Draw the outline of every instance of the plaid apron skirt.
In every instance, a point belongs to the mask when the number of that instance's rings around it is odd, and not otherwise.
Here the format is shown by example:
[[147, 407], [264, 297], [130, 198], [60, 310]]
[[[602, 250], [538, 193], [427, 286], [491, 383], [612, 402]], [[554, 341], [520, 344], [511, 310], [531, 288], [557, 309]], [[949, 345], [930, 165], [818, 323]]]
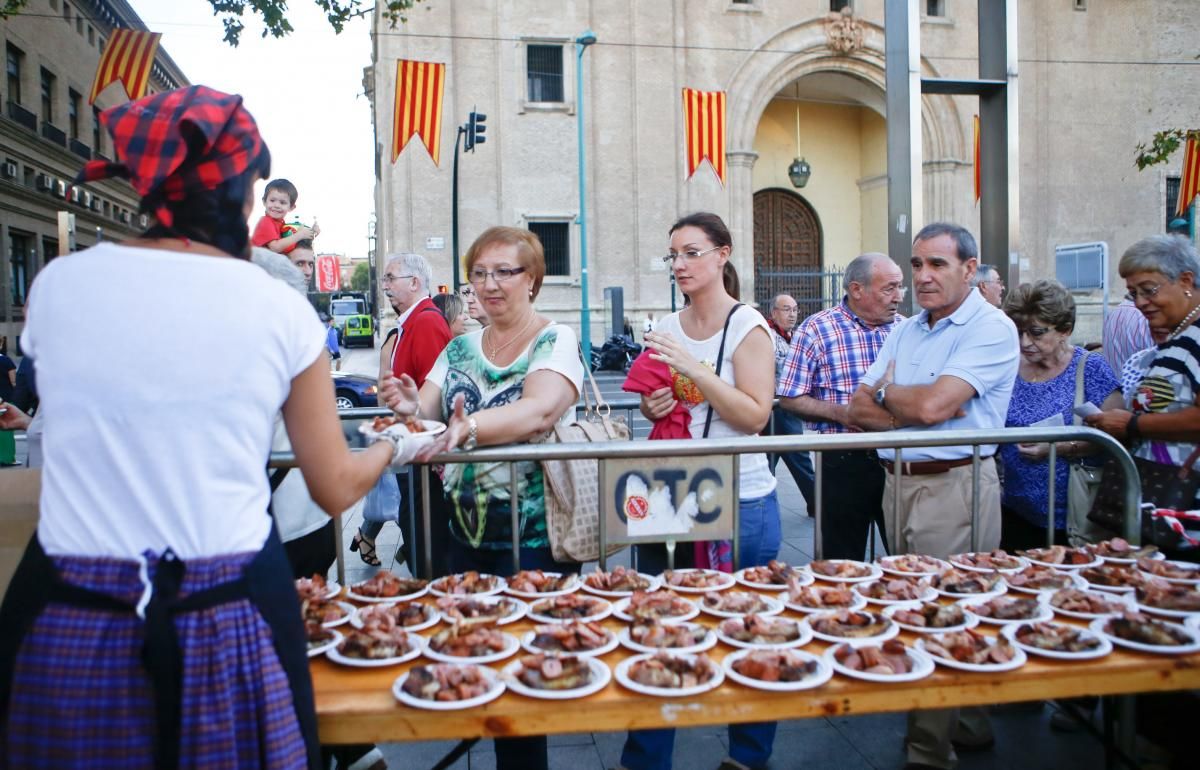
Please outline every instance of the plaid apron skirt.
[[[47, 557], [34, 536], [0, 608], [0, 768], [242, 768], [314, 768], [320, 766], [312, 694], [299, 606], [282, 546], [274, 529], [262, 551], [181, 562], [168, 555], [146, 555], [145, 577], [155, 588], [151, 599], [137, 561], [83, 557]], [[163, 591], [167, 573], [176, 573], [176, 583]], [[144, 621], [134, 609], [148, 600]], [[171, 602], [157, 601], [163, 595], [177, 597]]]

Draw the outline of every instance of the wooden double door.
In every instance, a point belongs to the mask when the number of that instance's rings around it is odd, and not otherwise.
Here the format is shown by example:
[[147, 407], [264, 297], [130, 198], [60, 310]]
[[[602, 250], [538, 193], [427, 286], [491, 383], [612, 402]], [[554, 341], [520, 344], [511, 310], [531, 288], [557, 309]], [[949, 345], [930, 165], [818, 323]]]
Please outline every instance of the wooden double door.
[[755, 192], [753, 200], [754, 235], [755, 303], [767, 310], [772, 298], [781, 293], [791, 294], [799, 303], [801, 319], [822, 308], [823, 300], [823, 257], [821, 225], [815, 211], [801, 195], [786, 189], [772, 188]]

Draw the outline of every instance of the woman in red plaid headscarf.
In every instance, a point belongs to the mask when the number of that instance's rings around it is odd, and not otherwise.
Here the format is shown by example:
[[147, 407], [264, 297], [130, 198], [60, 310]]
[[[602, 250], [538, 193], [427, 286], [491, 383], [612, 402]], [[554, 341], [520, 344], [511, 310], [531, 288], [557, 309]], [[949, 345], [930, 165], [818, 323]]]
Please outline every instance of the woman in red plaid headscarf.
[[152, 96], [103, 113], [119, 161], [88, 163], [79, 180], [126, 177], [157, 224], [125, 243], [105, 243], [50, 263], [38, 276], [22, 342], [36, 362], [46, 426], [39, 525], [0, 608], [0, 767], [314, 768], [320, 764], [301, 613], [286, 558], [268, 512], [267, 462], [275, 417], [281, 408], [309, 493], [327, 512], [341, 512], [366, 493], [386, 467], [416, 450], [391, 435], [361, 454], [350, 455], [336, 413], [322, 326], [305, 299], [245, 260], [253, 184], [269, 172], [269, 154], [240, 98], [197, 86]]

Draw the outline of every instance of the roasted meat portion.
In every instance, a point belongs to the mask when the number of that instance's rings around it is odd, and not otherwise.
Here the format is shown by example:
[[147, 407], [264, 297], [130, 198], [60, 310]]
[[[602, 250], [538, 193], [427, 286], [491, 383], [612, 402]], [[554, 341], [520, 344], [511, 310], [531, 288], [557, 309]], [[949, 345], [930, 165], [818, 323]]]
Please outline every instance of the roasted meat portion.
[[524, 593], [548, 593], [568, 589], [574, 582], [576, 576], [572, 574], [554, 575], [548, 574], [541, 570], [522, 570], [508, 580], [508, 587], [513, 590]]
[[1009, 554], [1005, 550], [997, 549], [989, 552], [970, 552], [952, 555], [948, 558], [950, 562], [957, 565], [987, 570], [1000, 570], [1019, 569], [1025, 563], [1017, 557]]
[[972, 605], [970, 611], [982, 617], [1011, 621], [1020, 620], [1029, 620], [1039, 616], [1043, 613], [1042, 606], [1036, 599], [1011, 596], [998, 596], [987, 601]]
[[857, 584], [854, 590], [869, 599], [888, 602], [908, 601], [917, 600], [925, 593], [929, 586], [928, 581], [897, 577], [889, 577], [869, 582]]
[[755, 650], [733, 663], [731, 668], [741, 675], [766, 682], [799, 682], [814, 674], [819, 667], [816, 661], [803, 658], [791, 651]]
[[799, 586], [791, 582], [788, 591], [789, 601], [800, 606], [815, 609], [829, 609], [848, 608], [855, 603], [855, 595], [851, 588], [819, 586]]
[[1070, 612], [1098, 615], [1123, 611], [1129, 608], [1122, 602], [1116, 601], [1111, 598], [1111, 594], [1107, 596], [1099, 593], [1086, 591], [1075, 588], [1067, 588], [1056, 591], [1050, 598], [1050, 604], [1055, 608]]
[[752, 583], [783, 586], [787, 584], [789, 579], [797, 577], [798, 573], [795, 568], [780, 560], [770, 560], [766, 566], [759, 566], [747, 568], [743, 573], [743, 579]]
[[476, 571], [468, 571], [463, 573], [448, 575], [438, 579], [431, 585], [434, 589], [446, 594], [471, 594], [486, 593], [496, 590], [497, 580], [494, 575], [482, 574]]
[[730, 584], [730, 578], [724, 573], [714, 570], [693, 570], [689, 571], [677, 570], [668, 570], [663, 573], [664, 582], [666, 586], [693, 589], [719, 588]]
[[713, 679], [717, 670], [716, 666], [707, 656], [699, 655], [692, 658], [673, 656], [663, 653], [658, 653], [653, 656], [636, 662], [629, 668], [628, 675], [631, 680], [645, 686], [663, 689], [681, 689], [695, 687]]
[[1011, 587], [1023, 588], [1035, 591], [1057, 590], [1075, 585], [1073, 577], [1068, 573], [1059, 571], [1052, 567], [1032, 565], [1018, 572], [1007, 575], [1005, 579]]
[[651, 583], [649, 579], [635, 571], [621, 566], [617, 566], [609, 572], [597, 571], [588, 574], [585, 579], [587, 585], [597, 590], [618, 593], [631, 593], [636, 590], [644, 590], [650, 587]]
[[636, 591], [631, 595], [626, 613], [636, 621], [664, 619], [684, 616], [694, 611], [692, 603], [669, 590], [660, 590], [651, 592]]
[[980, 665], [995, 665], [1007, 663], [1015, 656], [1016, 652], [1006, 638], [994, 639], [969, 629], [963, 631], [946, 633], [927, 638], [924, 642], [924, 649], [932, 655], [959, 662]]
[[1105, 631], [1111, 635], [1126, 640], [1143, 644], [1159, 646], [1178, 646], [1192, 643], [1193, 639], [1188, 635], [1177, 628], [1154, 619], [1143, 613], [1125, 613], [1124, 615], [1112, 618], [1105, 625]]
[[892, 621], [884, 616], [870, 612], [860, 611], [843, 610], [836, 612], [811, 618], [809, 622], [813, 631], [830, 636], [846, 638], [860, 638], [877, 636], [887, 631], [892, 625]]
[[944, 605], [934, 602], [926, 602], [914, 609], [900, 609], [892, 613], [891, 617], [898, 623], [910, 626], [925, 628], [947, 628], [962, 625], [967, 621], [962, 607], [956, 604]]
[[385, 598], [406, 595], [418, 592], [426, 586], [429, 581], [412, 578], [403, 578], [390, 572], [385, 571], [377, 573], [371, 578], [366, 581], [356, 584], [351, 587], [354, 593], [360, 596], [376, 598]]
[[1046, 564], [1051, 564], [1067, 566], [1077, 566], [1091, 563], [1095, 560], [1095, 556], [1084, 548], [1070, 548], [1059, 545], [1018, 551], [1018, 554], [1032, 560]]
[[1014, 635], [1017, 641], [1028, 647], [1049, 651], [1064, 652], [1088, 652], [1101, 646], [1101, 641], [1094, 636], [1083, 633], [1081, 629], [1075, 627], [1056, 623], [1042, 622], [1021, 624], [1017, 627]]
[[457, 701], [466, 700], [486, 694], [492, 686], [480, 667], [471, 665], [438, 664], [416, 666], [410, 672], [403, 685], [403, 690], [413, 697], [433, 701]]
[[958, 594], [984, 594], [996, 590], [1001, 579], [1000, 573], [996, 572], [988, 573], [969, 571], [953, 568], [943, 571], [929, 580], [934, 588], [947, 593]]
[[1114, 558], [1135, 560], [1145, 556], [1149, 556], [1158, 551], [1157, 546], [1153, 545], [1133, 546], [1126, 540], [1122, 538], [1115, 538], [1088, 546], [1088, 549], [1097, 555]]
[[747, 644], [783, 644], [800, 638], [800, 627], [797, 621], [789, 619], [764, 617], [757, 615], [748, 615], [738, 618], [729, 618], [722, 622], [719, 627], [722, 635]]
[[848, 578], [862, 578], [873, 574], [870, 565], [860, 562], [849, 560], [815, 560], [808, 565], [813, 574], [819, 577]]
[[505, 650], [508, 645], [508, 637], [494, 628], [483, 625], [472, 625], [456, 624], [448, 628], [442, 630], [429, 639], [429, 649], [440, 654], [455, 657], [483, 657]]
[[532, 654], [519, 658], [520, 668], [515, 674], [516, 678], [527, 687], [534, 689], [559, 691], [577, 689], [591, 683], [592, 671], [587, 661], [573, 656], [553, 656], [542, 654]]
[[724, 593], [716, 592], [709, 592], [702, 597], [702, 604], [704, 608], [718, 612], [745, 614], [762, 612], [770, 608], [762, 596], [755, 593], [743, 591], [729, 591]]
[[880, 645], [868, 645], [853, 647], [847, 644], [842, 644], [835, 648], [834, 657], [843, 666], [853, 671], [891, 676], [909, 673], [914, 669], [914, 662], [903, 643], [898, 640], [890, 640]]
[[539, 600], [533, 603], [530, 608], [531, 612], [541, 616], [564, 620], [578, 619], [595, 616], [604, 612], [609, 605], [603, 600], [596, 597], [577, 594], [567, 594]]
[[612, 640], [611, 633], [597, 623], [586, 623], [574, 620], [569, 622], [540, 625], [535, 627], [532, 646], [545, 651], [576, 653], [599, 649]]
[[668, 649], [680, 649], [694, 646], [703, 642], [709, 632], [702, 626], [694, 624], [664, 624], [657, 621], [636, 622], [630, 627], [629, 636], [632, 641], [645, 647]]

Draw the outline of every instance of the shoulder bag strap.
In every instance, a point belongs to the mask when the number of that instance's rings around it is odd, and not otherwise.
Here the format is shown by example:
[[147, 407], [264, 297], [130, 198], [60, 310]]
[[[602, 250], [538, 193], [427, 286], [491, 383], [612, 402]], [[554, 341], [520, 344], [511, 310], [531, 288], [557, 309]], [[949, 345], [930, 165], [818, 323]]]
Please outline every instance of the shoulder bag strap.
[[[1075, 375], [1075, 390], [1073, 406], [1078, 406], [1083, 403], [1084, 393], [1084, 378], [1087, 361], [1094, 351], [1086, 351], [1077, 364], [1077, 369]], [[1073, 412], [1073, 425], [1082, 425], [1082, 418]]]
[[[729, 325], [734, 314], [744, 304], [739, 302], [733, 306], [726, 317], [723, 329], [716, 363], [715, 373], [719, 379], [723, 361], [723, 354]], [[707, 439], [709, 432], [713, 414], [713, 409], [710, 402], [709, 405], [702, 437]]]

